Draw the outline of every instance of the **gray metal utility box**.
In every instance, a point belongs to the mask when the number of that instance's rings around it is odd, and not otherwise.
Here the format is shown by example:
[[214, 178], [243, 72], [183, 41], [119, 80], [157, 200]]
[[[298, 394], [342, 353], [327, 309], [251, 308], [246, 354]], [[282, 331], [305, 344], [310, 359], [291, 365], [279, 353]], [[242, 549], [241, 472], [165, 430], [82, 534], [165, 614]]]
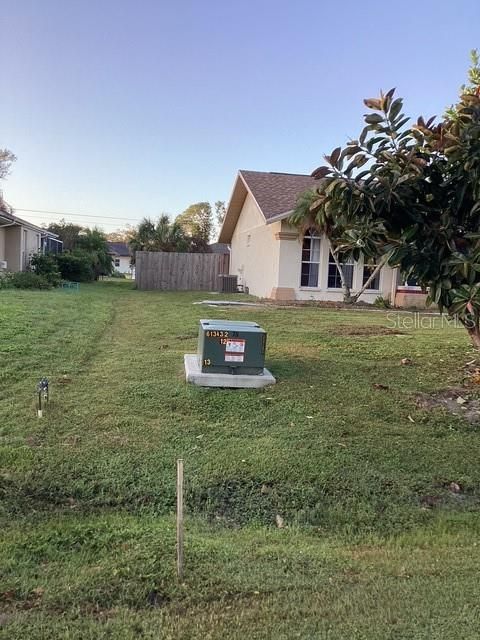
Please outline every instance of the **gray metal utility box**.
[[202, 373], [217, 373], [259, 375], [263, 373], [266, 347], [266, 332], [255, 322], [212, 320], [200, 320], [198, 344], [198, 364]]

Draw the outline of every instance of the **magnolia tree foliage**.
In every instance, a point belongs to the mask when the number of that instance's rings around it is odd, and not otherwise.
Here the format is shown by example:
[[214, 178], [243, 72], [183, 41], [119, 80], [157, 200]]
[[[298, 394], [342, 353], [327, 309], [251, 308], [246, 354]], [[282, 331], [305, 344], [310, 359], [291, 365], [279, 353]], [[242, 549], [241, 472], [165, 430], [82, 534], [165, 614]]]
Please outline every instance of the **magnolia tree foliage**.
[[480, 69], [478, 55], [473, 52], [468, 86], [463, 86], [458, 101], [442, 119], [420, 117], [412, 126], [402, 112], [402, 98], [395, 98], [393, 89], [377, 98], [363, 101], [370, 111], [365, 117], [365, 125], [358, 139], [352, 140], [343, 148], [338, 147], [326, 158], [327, 164], [316, 169], [312, 175], [320, 180], [318, 188], [305, 194], [300, 200], [291, 221], [299, 225], [314, 225], [329, 236], [335, 255], [345, 254], [399, 268], [403, 276], [413, 278], [428, 292], [427, 304], [435, 303], [463, 323], [476, 347], [480, 347]]

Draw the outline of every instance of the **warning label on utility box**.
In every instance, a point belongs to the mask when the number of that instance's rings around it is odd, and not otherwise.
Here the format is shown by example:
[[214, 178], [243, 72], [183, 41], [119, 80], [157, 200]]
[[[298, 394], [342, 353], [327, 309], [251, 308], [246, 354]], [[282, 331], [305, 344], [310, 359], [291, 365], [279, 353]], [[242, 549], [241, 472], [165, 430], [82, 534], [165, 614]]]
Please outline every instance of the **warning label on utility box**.
[[228, 362], [243, 362], [244, 360], [244, 355], [242, 354], [236, 354], [226, 353], [225, 356], [225, 361]]
[[225, 351], [228, 353], [245, 353], [245, 339], [228, 339], [226, 342], [226, 347]]
[[226, 341], [225, 354], [225, 362], [244, 362], [245, 343], [245, 339], [229, 339]]

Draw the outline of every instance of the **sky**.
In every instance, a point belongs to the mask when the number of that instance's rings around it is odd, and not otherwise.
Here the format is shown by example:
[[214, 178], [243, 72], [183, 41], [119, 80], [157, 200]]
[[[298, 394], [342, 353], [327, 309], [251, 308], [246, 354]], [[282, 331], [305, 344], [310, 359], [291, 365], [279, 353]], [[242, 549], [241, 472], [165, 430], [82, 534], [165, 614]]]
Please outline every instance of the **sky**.
[[394, 87], [405, 100], [406, 115], [439, 115], [454, 101], [468, 69], [470, 49], [480, 47], [480, 0], [353, 1], [187, 0], [180, 2], [157, 0], [0, 0], [0, 25], [2, 36], [2, 94], [0, 102], [0, 147], [12, 150], [18, 158], [7, 180], [0, 182], [5, 197], [21, 217], [37, 224], [63, 219], [82, 224], [98, 225], [108, 232], [165, 212], [174, 217], [194, 202], [228, 200], [238, 168], [308, 174], [323, 161], [323, 154], [357, 136], [362, 127], [363, 99]]

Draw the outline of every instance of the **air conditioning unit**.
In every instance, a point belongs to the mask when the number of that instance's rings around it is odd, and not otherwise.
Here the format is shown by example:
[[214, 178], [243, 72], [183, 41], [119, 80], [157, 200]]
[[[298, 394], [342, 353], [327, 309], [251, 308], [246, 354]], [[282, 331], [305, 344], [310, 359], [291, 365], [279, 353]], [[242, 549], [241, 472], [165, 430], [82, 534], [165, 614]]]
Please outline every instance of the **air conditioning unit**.
[[7, 268], [7, 261], [3, 260], [0, 260], [0, 269], [2, 269], [6, 270]]

